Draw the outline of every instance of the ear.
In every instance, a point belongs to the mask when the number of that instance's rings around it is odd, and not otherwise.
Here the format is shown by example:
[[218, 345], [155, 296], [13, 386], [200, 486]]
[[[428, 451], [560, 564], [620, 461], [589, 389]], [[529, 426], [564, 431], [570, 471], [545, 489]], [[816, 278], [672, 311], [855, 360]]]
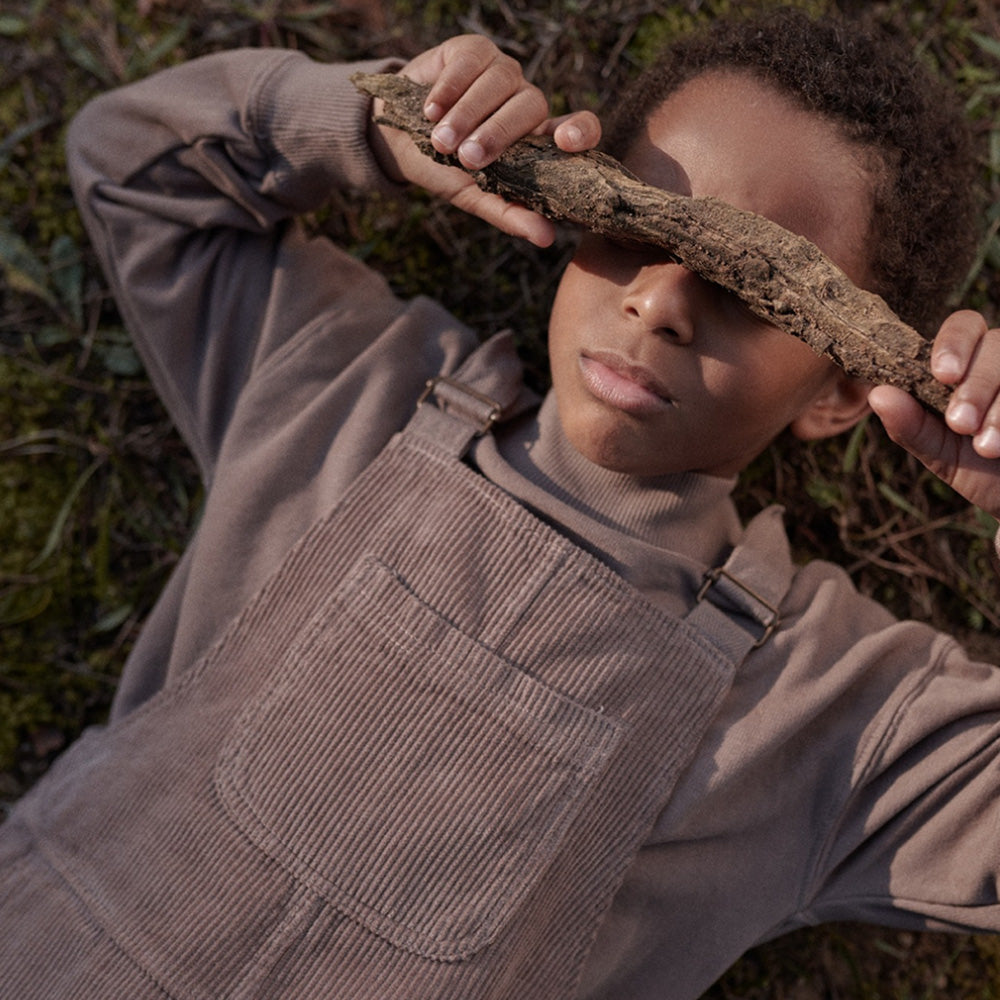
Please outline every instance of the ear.
[[830, 381], [790, 424], [790, 431], [800, 440], [814, 440], [834, 436], [854, 426], [869, 410], [867, 396], [872, 387], [870, 383], [838, 371], [832, 376]]

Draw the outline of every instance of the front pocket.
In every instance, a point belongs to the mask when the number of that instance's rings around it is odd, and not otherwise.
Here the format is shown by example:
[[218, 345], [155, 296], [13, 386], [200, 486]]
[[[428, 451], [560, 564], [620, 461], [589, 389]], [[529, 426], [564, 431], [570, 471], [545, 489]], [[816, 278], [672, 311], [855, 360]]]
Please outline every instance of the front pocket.
[[626, 730], [625, 724], [567, 699], [466, 636], [418, 598], [387, 566], [365, 559], [350, 582], [323, 606], [278, 668], [274, 686], [241, 717], [224, 748], [217, 771], [218, 789], [229, 815], [262, 850], [352, 918], [400, 948], [437, 960], [455, 960], [471, 956], [493, 940], [553, 859], [567, 831]]

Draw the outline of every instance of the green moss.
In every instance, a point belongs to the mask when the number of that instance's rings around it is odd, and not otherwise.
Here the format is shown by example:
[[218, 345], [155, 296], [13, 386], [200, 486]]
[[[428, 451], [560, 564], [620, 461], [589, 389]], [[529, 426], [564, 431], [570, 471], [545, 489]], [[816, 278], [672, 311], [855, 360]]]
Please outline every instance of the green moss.
[[679, 6], [665, 6], [662, 13], [648, 14], [641, 21], [629, 46], [629, 54], [637, 66], [646, 67], [652, 64], [662, 50], [674, 40], [687, 34], [696, 28], [708, 22], [708, 15], [691, 13]]
[[[46, 733], [46, 745], [68, 743], [84, 726], [101, 720], [107, 710], [117, 674], [135, 636], [136, 620], [148, 610], [187, 535], [199, 501], [191, 467], [143, 383], [137, 382], [132, 393], [104, 373], [100, 350], [92, 350], [90, 366], [78, 371], [80, 353], [72, 340], [62, 339], [52, 349], [0, 355], [0, 520], [6, 527], [0, 555], [0, 769], [27, 781], [37, 762], [38, 733]], [[145, 436], [134, 442], [123, 436], [117, 421], [133, 428], [144, 427]]]

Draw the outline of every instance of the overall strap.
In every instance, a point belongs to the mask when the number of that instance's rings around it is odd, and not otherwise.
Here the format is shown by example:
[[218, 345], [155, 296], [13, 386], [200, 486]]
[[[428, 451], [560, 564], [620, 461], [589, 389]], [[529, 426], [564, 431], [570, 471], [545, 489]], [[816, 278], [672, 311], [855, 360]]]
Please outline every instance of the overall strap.
[[749, 522], [742, 537], [723, 564], [706, 573], [694, 606], [684, 620], [695, 627], [737, 666], [750, 651], [764, 644], [780, 625], [780, 606], [791, 584], [795, 572], [782, 522], [783, 508], [777, 505], [766, 508]]
[[418, 401], [416, 411], [403, 433], [421, 436], [457, 459], [463, 457], [474, 439], [486, 433], [499, 421], [516, 415], [528, 406], [537, 403], [537, 397], [523, 385], [522, 368], [511, 331], [504, 331], [482, 344], [469, 355], [454, 373], [430, 378]]
[[[764, 644], [780, 625], [779, 608], [795, 573], [782, 523], [783, 508], [772, 505], [752, 519], [725, 563], [706, 573], [695, 604], [684, 620], [695, 628], [736, 667], [754, 649]], [[463, 456], [475, 438], [489, 432], [497, 421], [515, 414], [528, 402], [521, 378], [521, 367], [510, 332], [503, 332], [477, 348], [454, 373], [429, 379], [405, 433], [422, 436], [458, 459]]]

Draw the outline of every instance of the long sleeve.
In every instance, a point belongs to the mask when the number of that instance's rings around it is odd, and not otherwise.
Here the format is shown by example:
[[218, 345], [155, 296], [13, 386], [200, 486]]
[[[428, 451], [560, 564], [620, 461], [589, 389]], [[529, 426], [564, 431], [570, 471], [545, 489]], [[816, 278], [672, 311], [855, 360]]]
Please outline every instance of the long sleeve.
[[879, 737], [859, 746], [853, 790], [817, 854], [816, 873], [822, 876], [801, 915], [807, 923], [840, 919], [866, 919], [904, 926], [999, 930], [1000, 921], [1000, 671], [987, 664], [971, 661], [961, 648], [943, 636], [934, 643], [926, 665], [916, 664], [870, 730]]
[[74, 120], [69, 137], [70, 168], [81, 211], [128, 328], [161, 397], [199, 464], [208, 491], [198, 530], [154, 610], [125, 669], [114, 714], [127, 713], [196, 662], [319, 515], [336, 501], [406, 422], [428, 376], [454, 370], [479, 338], [427, 297], [402, 302], [381, 276], [325, 237], [308, 235], [298, 216], [323, 205], [335, 190], [400, 192], [382, 173], [367, 143], [370, 104], [348, 80], [357, 69], [386, 69], [386, 64], [327, 65], [288, 51], [242, 50], [204, 57], [101, 96]]
[[594, 947], [582, 994], [590, 1000], [618, 997], [698, 996], [746, 949], [798, 927], [834, 920], [864, 920], [909, 928], [1000, 929], [1000, 669], [974, 660], [951, 638], [920, 622], [895, 620], [884, 608], [858, 593], [843, 569], [816, 560], [800, 569], [782, 609], [782, 626], [771, 640], [747, 658], [695, 758], [630, 869]]
[[[71, 124], [67, 152], [77, 201], [115, 296], [156, 387], [209, 480], [238, 395], [251, 373], [314, 317], [337, 306], [347, 293], [380, 313], [372, 322], [381, 327], [399, 307], [376, 276], [326, 241], [306, 241], [292, 217], [321, 206], [334, 189], [390, 189], [365, 141], [369, 103], [347, 79], [358, 66], [324, 65], [287, 50], [242, 50], [202, 58], [107, 94], [90, 103]], [[343, 368], [363, 345], [345, 334], [338, 342]]]

